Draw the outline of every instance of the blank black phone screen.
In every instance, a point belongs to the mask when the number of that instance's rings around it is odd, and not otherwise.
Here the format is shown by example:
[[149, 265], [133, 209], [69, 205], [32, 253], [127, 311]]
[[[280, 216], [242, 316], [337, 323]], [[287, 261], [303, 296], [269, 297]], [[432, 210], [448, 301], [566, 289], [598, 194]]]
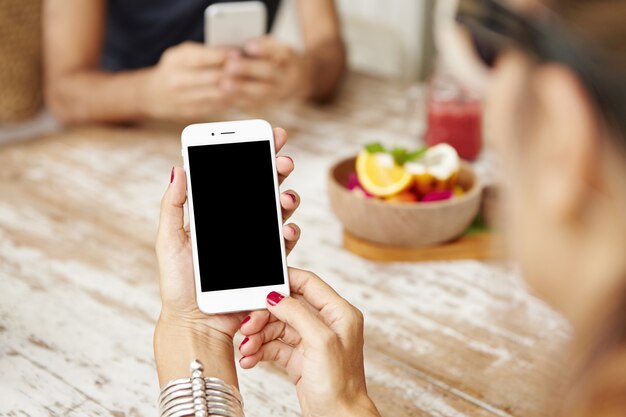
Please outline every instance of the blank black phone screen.
[[190, 174], [201, 287], [203, 292], [284, 284], [283, 267], [270, 142], [266, 140], [240, 143], [193, 146], [188, 147], [188, 166]]

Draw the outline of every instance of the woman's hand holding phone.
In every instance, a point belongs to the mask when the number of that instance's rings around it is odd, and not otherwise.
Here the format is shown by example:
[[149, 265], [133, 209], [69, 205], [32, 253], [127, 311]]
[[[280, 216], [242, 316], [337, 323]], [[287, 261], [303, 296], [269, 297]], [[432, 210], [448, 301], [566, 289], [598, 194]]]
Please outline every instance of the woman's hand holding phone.
[[[156, 250], [160, 274], [160, 287], [162, 303], [161, 313], [155, 333], [155, 354], [161, 382], [168, 381], [185, 375], [175, 375], [178, 371], [187, 372], [188, 361], [180, 346], [175, 346], [182, 339], [193, 339], [192, 343], [205, 347], [211, 346], [232, 357], [232, 339], [246, 313], [210, 315], [203, 313], [198, 309], [194, 284], [194, 268], [189, 230], [184, 224], [184, 205], [186, 201], [186, 183], [185, 170], [176, 166], [172, 171], [170, 184], [161, 202], [161, 214], [156, 244]], [[281, 193], [280, 200], [285, 222], [298, 207], [300, 200], [296, 192], [289, 190]], [[294, 247], [300, 237], [300, 230], [296, 224], [285, 224], [283, 230], [287, 253]], [[276, 160], [279, 183], [287, 178], [295, 167], [290, 157], [280, 156]], [[274, 133], [276, 153], [283, 147], [287, 139], [287, 133], [282, 128], [275, 128]], [[230, 375], [213, 374], [231, 383], [236, 383], [234, 368]], [[237, 194], [233, 194], [229, 200], [227, 195], [227, 204], [246, 204], [246, 200], [239, 200]], [[175, 363], [175, 357], [185, 358], [183, 363]]]
[[149, 69], [143, 89], [141, 104], [145, 107], [144, 112], [148, 118], [172, 120], [183, 120], [200, 119], [212, 115], [230, 104], [230, 95], [218, 87], [224, 75], [223, 68], [229, 50], [218, 48], [210, 48], [200, 43], [186, 42], [167, 49], [163, 54], [155, 67]]
[[222, 89], [230, 94], [234, 104], [244, 108], [252, 108], [268, 102], [297, 96], [306, 97], [310, 94], [311, 86], [311, 78], [308, 62], [305, 57], [289, 46], [271, 37], [267, 36], [248, 42], [244, 48], [245, 55], [238, 51], [230, 51], [224, 66], [225, 77], [221, 84]]
[[341, 297], [327, 284], [311, 272], [290, 268], [289, 277], [292, 297], [284, 297], [277, 293], [269, 294], [267, 300], [268, 310], [254, 311], [241, 327], [241, 332], [247, 336], [239, 347], [242, 357], [240, 364], [243, 369], [252, 368], [262, 361], [272, 361], [285, 369], [296, 386], [303, 416], [380, 417], [379, 413], [367, 394], [364, 370], [363, 345], [363, 317], [361, 312]]

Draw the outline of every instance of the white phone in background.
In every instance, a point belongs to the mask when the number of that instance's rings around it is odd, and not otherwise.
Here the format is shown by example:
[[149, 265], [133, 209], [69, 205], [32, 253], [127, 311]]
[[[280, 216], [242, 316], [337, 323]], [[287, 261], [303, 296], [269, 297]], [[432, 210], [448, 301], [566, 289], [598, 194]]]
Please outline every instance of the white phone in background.
[[182, 133], [182, 152], [187, 178], [187, 191], [197, 303], [201, 311], [212, 314], [265, 308], [265, 300], [268, 293], [272, 291], [289, 294], [289, 289], [285, 250], [282, 229], [282, 218], [276, 164], [275, 148], [272, 127], [264, 120], [243, 121], [197, 124], [187, 126]]
[[265, 4], [259, 1], [243, 1], [239, 2], [216, 3], [207, 7], [205, 11], [205, 42], [208, 46], [215, 47], [227, 47], [242, 48], [249, 40], [263, 36], [266, 32], [267, 24], [267, 10]]

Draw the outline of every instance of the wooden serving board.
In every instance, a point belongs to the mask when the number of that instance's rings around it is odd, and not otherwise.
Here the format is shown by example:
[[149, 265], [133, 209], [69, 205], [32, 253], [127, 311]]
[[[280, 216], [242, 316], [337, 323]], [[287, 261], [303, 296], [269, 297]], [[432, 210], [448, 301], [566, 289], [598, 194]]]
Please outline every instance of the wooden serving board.
[[483, 260], [504, 259], [505, 251], [499, 235], [488, 231], [479, 233], [467, 234], [454, 241], [436, 246], [417, 247], [388, 246], [362, 239], [344, 230], [343, 235], [343, 244], [347, 250], [357, 255], [370, 260], [384, 262], [412, 262], [458, 260], [470, 259]]

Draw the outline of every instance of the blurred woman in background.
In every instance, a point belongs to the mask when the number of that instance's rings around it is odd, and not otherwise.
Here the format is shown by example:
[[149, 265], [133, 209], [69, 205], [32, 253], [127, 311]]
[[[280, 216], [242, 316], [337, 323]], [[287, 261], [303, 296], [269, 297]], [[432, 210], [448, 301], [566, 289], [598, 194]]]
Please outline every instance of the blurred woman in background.
[[[496, 0], [459, 0], [456, 16], [466, 47], [472, 47], [471, 57], [480, 57], [489, 82], [487, 123], [497, 149], [501, 152], [509, 186], [507, 226], [514, 254], [534, 291], [569, 318], [574, 330], [563, 383], [565, 401], [556, 405], [566, 417], [623, 417], [626, 410], [626, 216], [626, 56], [626, 2], [619, 0], [556, 0], [547, 10], [535, 2], [518, 0], [508, 7]], [[360, 312], [311, 272], [290, 269], [291, 297], [271, 292], [267, 297], [267, 311], [254, 311], [241, 322], [241, 331], [246, 337], [240, 347], [242, 368], [252, 368], [262, 361], [272, 361], [286, 369], [296, 388], [304, 416], [380, 416], [367, 392], [363, 364], [363, 318]], [[184, 201], [184, 179], [180, 179], [165, 193], [158, 247], [162, 282], [186, 283], [193, 295], [193, 277], [190, 267], [182, 277], [183, 264], [172, 263], [170, 253], [179, 253], [177, 240], [168, 239], [168, 205], [180, 206]], [[208, 327], [206, 346], [220, 345], [228, 355], [209, 348], [201, 353], [221, 371], [234, 368], [231, 349], [232, 338], [238, 327], [230, 322], [243, 316], [206, 316], [196, 322]], [[189, 328], [185, 321], [163, 319], [157, 326], [155, 345], [159, 374], [169, 378], [185, 375], [194, 350], [169, 348], [162, 328]], [[163, 285], [164, 311], [174, 310], [176, 295]], [[182, 212], [177, 214], [177, 227], [182, 227]], [[185, 264], [191, 264], [191, 253], [185, 255]], [[168, 312], [161, 317], [177, 317]], [[187, 355], [180, 361], [180, 351]]]
[[[98, 121], [135, 121], [145, 119], [189, 120], [206, 118], [232, 107], [254, 108], [282, 99], [294, 97], [323, 101], [332, 97], [345, 70], [345, 50], [340, 31], [339, 21], [333, 0], [297, 0], [304, 50], [299, 52], [270, 36], [252, 41], [245, 48], [245, 53], [208, 47], [203, 44], [204, 8], [217, 1], [137, 0], [45, 0], [43, 17], [44, 33], [45, 98], [49, 110], [62, 122], [71, 123]], [[281, 0], [265, 0], [270, 30]]]

